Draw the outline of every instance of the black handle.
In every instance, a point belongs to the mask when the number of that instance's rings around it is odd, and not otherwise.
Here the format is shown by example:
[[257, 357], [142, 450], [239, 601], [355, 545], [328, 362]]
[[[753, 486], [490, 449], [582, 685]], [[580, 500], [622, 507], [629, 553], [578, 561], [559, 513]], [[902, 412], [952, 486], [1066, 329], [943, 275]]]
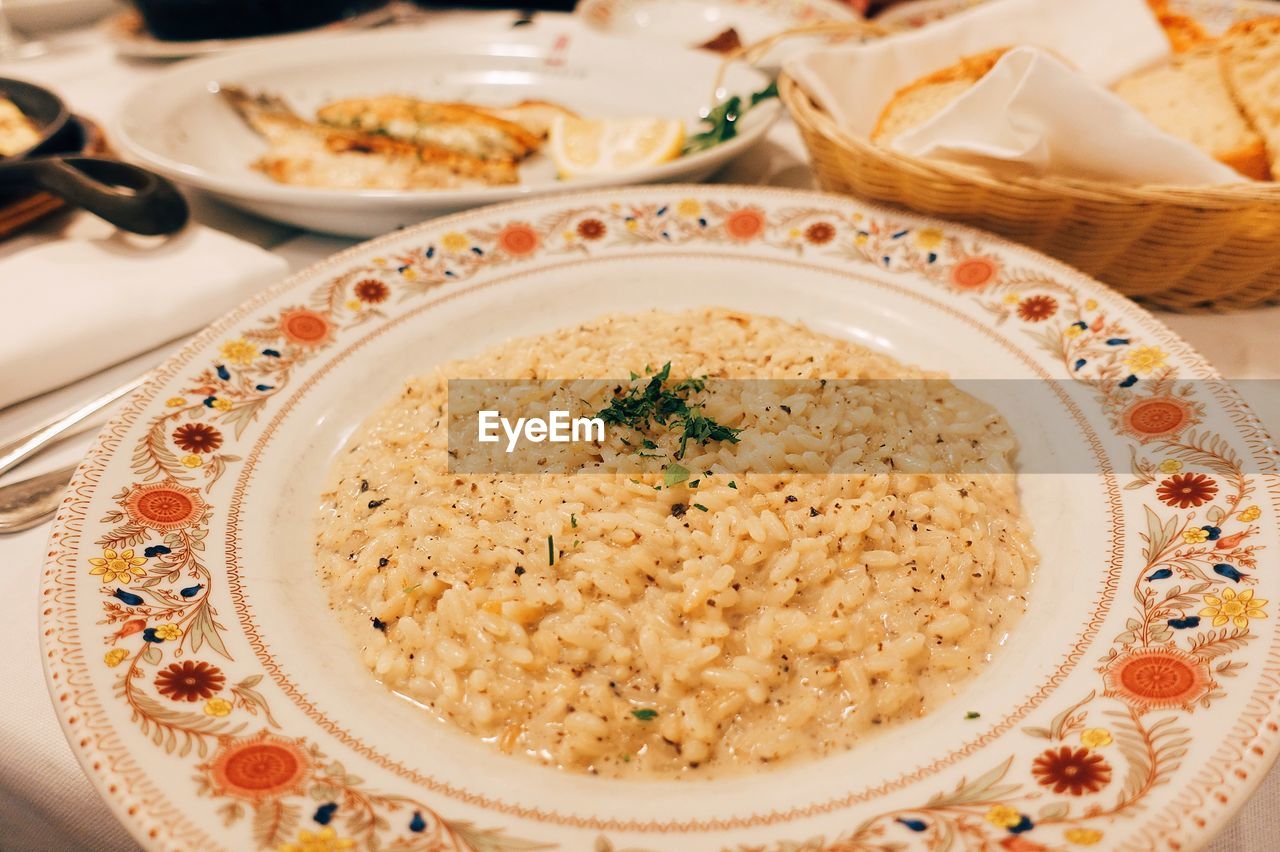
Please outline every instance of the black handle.
[[80, 156], [37, 157], [0, 164], [0, 186], [29, 185], [55, 194], [73, 205], [85, 209], [124, 230], [143, 235], [171, 234], [182, 229], [189, 219], [188, 203], [169, 180], [146, 170], [117, 160]]

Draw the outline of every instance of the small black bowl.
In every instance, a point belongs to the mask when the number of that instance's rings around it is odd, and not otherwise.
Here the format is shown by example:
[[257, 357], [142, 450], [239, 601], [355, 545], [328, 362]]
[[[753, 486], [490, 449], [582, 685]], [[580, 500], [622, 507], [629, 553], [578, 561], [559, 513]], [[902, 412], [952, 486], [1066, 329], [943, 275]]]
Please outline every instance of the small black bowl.
[[0, 97], [7, 98], [34, 124], [40, 135], [39, 141], [25, 150], [11, 155], [9, 159], [16, 159], [47, 150], [58, 143], [58, 138], [68, 127], [71, 115], [66, 105], [57, 95], [46, 89], [23, 81], [7, 78], [0, 78]]
[[279, 33], [316, 27], [371, 10], [386, 4], [387, 0], [133, 0], [149, 32], [158, 39], [176, 41], [237, 38]]
[[39, 140], [26, 150], [0, 159], [0, 197], [11, 198], [18, 194], [36, 191], [49, 192], [126, 230], [140, 234], [153, 235], [174, 233], [184, 227], [189, 217], [188, 205], [171, 181], [136, 166], [104, 157], [84, 156], [76, 154], [74, 134], [78, 131], [64, 102], [48, 89], [18, 80], [0, 78], [0, 96], [6, 97], [35, 124], [39, 134]]

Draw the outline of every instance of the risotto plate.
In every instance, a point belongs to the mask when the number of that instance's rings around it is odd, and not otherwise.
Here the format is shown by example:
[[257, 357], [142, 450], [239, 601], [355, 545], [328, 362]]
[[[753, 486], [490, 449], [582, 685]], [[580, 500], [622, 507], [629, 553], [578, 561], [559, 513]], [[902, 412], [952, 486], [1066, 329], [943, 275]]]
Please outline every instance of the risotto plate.
[[[1280, 745], [1280, 640], [1276, 620], [1279, 486], [1274, 447], [1246, 406], [1187, 345], [1133, 303], [1058, 263], [981, 233], [820, 194], [734, 187], [672, 186], [587, 193], [486, 208], [414, 227], [351, 249], [298, 274], [221, 319], [160, 368], [104, 431], [75, 477], [53, 529], [42, 591], [46, 676], [69, 741], [100, 792], [143, 845], [153, 848], [648, 849], [1062, 848], [1072, 844], [1133, 848], [1205, 842], [1262, 779]], [[448, 729], [375, 683], [331, 614], [311, 560], [315, 507], [333, 456], [356, 427], [410, 376], [517, 336], [535, 335], [609, 313], [716, 305], [795, 321], [956, 379], [1025, 379], [1056, 389], [1041, 407], [1005, 414], [1029, 455], [1072, 442], [1103, 471], [1020, 474], [1019, 483], [1041, 561], [1024, 617], [992, 663], [928, 717], [889, 729], [849, 752], [752, 775], [676, 782], [619, 781], [565, 773], [499, 754]]]

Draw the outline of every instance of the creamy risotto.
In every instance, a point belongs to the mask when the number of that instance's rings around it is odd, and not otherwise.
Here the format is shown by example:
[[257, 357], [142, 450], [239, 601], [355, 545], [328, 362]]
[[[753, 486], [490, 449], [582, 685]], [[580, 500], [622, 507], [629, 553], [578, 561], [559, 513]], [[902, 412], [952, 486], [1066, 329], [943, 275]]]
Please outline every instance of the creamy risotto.
[[[686, 777], [733, 771], [843, 750], [882, 727], [928, 713], [985, 663], [1019, 616], [1036, 559], [1012, 474], [1013, 437], [998, 413], [943, 381], [917, 393], [872, 382], [841, 403], [837, 417], [804, 411], [804, 400], [768, 399], [768, 384], [751, 384], [737, 408], [717, 399], [744, 440], [693, 442], [680, 464], [694, 473], [673, 485], [661, 473], [449, 474], [446, 411], [450, 378], [537, 379], [609, 378], [670, 362], [672, 377], [755, 379], [925, 378], [928, 374], [860, 347], [780, 320], [719, 310], [615, 316], [532, 339], [516, 340], [412, 381], [355, 436], [336, 462], [319, 520], [316, 557], [334, 608], [354, 634], [364, 661], [381, 681], [453, 725], [505, 751], [566, 768], [612, 776]], [[919, 458], [947, 458], [951, 473], [816, 473], [806, 464], [814, 434], [836, 457], [862, 457], [869, 446]], [[612, 430], [606, 445], [571, 444], [586, 465], [616, 450], [626, 430]]]

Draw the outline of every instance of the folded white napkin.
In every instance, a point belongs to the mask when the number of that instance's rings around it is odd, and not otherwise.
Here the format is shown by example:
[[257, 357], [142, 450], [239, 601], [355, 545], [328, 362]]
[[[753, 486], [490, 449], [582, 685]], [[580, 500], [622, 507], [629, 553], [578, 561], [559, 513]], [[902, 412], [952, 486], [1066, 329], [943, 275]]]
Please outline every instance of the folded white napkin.
[[1221, 184], [1246, 180], [1241, 175], [1188, 142], [1169, 135], [1116, 95], [1071, 69], [1051, 54], [1036, 48], [1024, 47], [1007, 52], [983, 79], [926, 122], [894, 139], [889, 146], [906, 154], [978, 165], [1007, 176], [1053, 174], [1136, 184]]
[[840, 125], [857, 134], [869, 135], [882, 109], [897, 90], [933, 71], [955, 64], [962, 58], [996, 48], [1029, 45], [1052, 50], [1090, 80], [1106, 87], [1132, 72], [1167, 56], [1170, 50], [1166, 36], [1144, 0], [992, 0], [922, 28], [863, 44], [823, 48], [786, 63], [786, 70]]
[[105, 239], [68, 239], [44, 243], [0, 259], [0, 301], [10, 322], [0, 340], [0, 407], [60, 386], [196, 330], [258, 290], [281, 278], [287, 270], [285, 262], [260, 248], [205, 226], [193, 226], [163, 242], [117, 234]]

